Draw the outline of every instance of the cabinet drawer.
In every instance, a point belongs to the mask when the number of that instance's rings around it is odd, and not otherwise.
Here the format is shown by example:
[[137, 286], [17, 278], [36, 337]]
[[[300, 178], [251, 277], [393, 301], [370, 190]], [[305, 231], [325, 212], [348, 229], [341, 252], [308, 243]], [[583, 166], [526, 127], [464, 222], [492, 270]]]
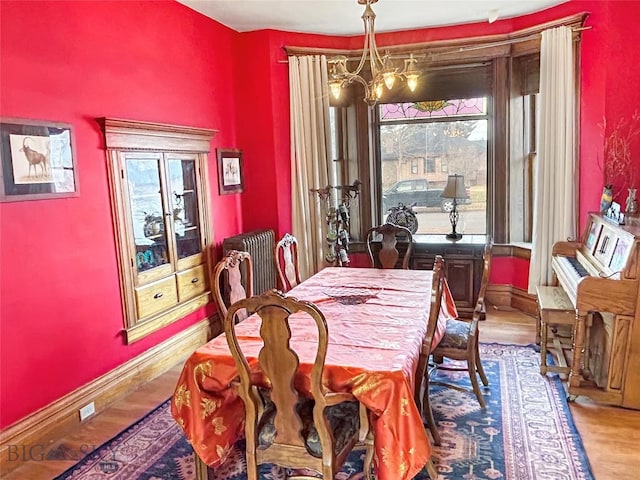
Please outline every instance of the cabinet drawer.
[[170, 307], [178, 303], [178, 298], [177, 294], [175, 276], [170, 277], [136, 289], [136, 302], [138, 318], [142, 318], [146, 317]]
[[414, 254], [418, 256], [421, 255], [435, 256], [436, 255], [442, 255], [444, 250], [442, 247], [429, 245], [419, 244], [414, 247]]
[[177, 274], [178, 296], [180, 302], [198, 295], [206, 291], [205, 269], [203, 265], [198, 266]]
[[412, 262], [412, 269], [423, 270], [432, 270], [435, 260], [435, 256], [429, 255], [420, 255], [418, 256], [414, 256]]
[[453, 257], [457, 256], [467, 258], [473, 257], [475, 249], [472, 247], [464, 247], [452, 246], [450, 247], [446, 247], [444, 252], [445, 260], [448, 256]]

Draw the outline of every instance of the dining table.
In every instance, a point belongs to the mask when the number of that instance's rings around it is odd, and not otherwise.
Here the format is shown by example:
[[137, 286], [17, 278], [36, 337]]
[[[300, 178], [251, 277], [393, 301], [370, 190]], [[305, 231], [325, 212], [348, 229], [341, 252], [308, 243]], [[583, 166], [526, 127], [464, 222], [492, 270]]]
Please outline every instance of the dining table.
[[[426, 332], [430, 309], [433, 271], [390, 269], [327, 267], [290, 290], [287, 295], [314, 303], [324, 315], [328, 325], [329, 341], [322, 381], [330, 392], [349, 392], [367, 409], [374, 440], [374, 466], [378, 480], [408, 480], [413, 478], [430, 459], [431, 445], [414, 397], [415, 373]], [[227, 459], [235, 442], [244, 436], [244, 404], [232, 385], [238, 374], [224, 335], [219, 335], [198, 349], [187, 359], [180, 376], [171, 403], [172, 415], [184, 431], [200, 460], [215, 469]], [[254, 314], [235, 326], [238, 339], [252, 369], [259, 371], [258, 354], [263, 344], [259, 334], [260, 318]], [[318, 329], [299, 327], [292, 329], [291, 345], [300, 357], [299, 374], [308, 378], [314, 359]], [[446, 281], [438, 324], [432, 345], [436, 345], [444, 333], [446, 320], [458, 316]], [[304, 377], [295, 387], [305, 389]]]

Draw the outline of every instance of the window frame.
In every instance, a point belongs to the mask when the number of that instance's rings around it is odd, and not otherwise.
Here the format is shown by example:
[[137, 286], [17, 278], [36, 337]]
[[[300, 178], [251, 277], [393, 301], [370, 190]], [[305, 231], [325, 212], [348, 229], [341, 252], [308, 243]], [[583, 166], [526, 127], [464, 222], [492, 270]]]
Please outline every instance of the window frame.
[[[456, 68], [481, 62], [490, 62], [492, 90], [488, 104], [488, 111], [493, 120], [488, 123], [488, 140], [493, 139], [487, 155], [487, 235], [492, 237], [494, 243], [510, 244], [509, 179], [509, 163], [511, 143], [509, 113], [513, 73], [512, 59], [540, 53], [541, 31], [560, 26], [568, 26], [574, 28], [574, 44], [576, 48], [576, 64], [579, 65], [579, 51], [580, 31], [589, 13], [579, 13], [507, 34], [434, 41], [409, 45], [393, 45], [384, 48], [391, 54], [404, 55], [412, 53], [421, 58], [418, 68], [422, 70]], [[340, 134], [344, 141], [343, 160], [350, 162], [349, 175], [343, 178], [343, 184], [358, 178], [363, 182], [359, 207], [356, 214], [352, 210], [352, 219], [359, 214], [359, 224], [357, 228], [352, 227], [352, 251], [360, 251], [358, 242], [369, 228], [379, 222], [381, 205], [380, 172], [376, 165], [376, 152], [379, 148], [379, 140], [375, 123], [375, 113], [365, 104], [362, 85], [354, 83], [336, 106], [345, 112], [354, 121], [340, 124]], [[343, 55], [350, 57], [360, 57], [361, 50], [317, 50], [304, 47], [284, 47], [288, 55], [318, 53], [330, 56]], [[579, 98], [579, 68], [576, 68], [576, 97]], [[579, 126], [579, 111], [576, 109], [576, 130]]]

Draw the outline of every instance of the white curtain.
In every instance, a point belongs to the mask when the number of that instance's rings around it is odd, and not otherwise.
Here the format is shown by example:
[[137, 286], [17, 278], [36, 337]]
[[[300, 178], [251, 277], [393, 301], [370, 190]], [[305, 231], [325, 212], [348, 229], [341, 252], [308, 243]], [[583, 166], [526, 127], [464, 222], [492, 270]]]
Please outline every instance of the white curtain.
[[310, 189], [323, 188], [329, 184], [329, 102], [328, 81], [326, 56], [289, 56], [289, 63], [292, 177], [292, 232], [299, 242], [298, 256], [301, 279], [307, 278], [321, 269], [323, 265], [324, 225], [326, 221], [321, 210], [321, 203], [318, 195], [310, 193]]
[[575, 230], [577, 203], [576, 193], [578, 182], [575, 154], [575, 97], [574, 54], [571, 28], [563, 26], [542, 32], [540, 63], [540, 113], [538, 147], [538, 158], [534, 184], [534, 211], [532, 248], [529, 277], [529, 293], [535, 293], [537, 285], [550, 284], [552, 279], [551, 258], [553, 243], [575, 237]]

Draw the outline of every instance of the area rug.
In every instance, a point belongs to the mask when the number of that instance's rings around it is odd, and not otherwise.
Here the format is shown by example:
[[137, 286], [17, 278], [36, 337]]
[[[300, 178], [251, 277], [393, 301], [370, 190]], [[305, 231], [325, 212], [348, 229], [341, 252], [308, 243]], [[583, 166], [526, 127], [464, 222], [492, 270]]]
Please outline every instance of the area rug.
[[[539, 372], [539, 354], [531, 347], [481, 343], [481, 358], [490, 383], [484, 391], [488, 407], [483, 412], [472, 394], [435, 386], [431, 390], [432, 405], [442, 440], [442, 447], [434, 447], [433, 461], [439, 474], [438, 480], [593, 480], [593, 476], [566, 402], [565, 390], [557, 376], [542, 376]], [[192, 480], [196, 477], [193, 451], [170, 413], [170, 404], [168, 400], [141, 420], [102, 446], [57, 478], [61, 480]], [[239, 440], [229, 461], [215, 471], [215, 478], [221, 480], [246, 480], [243, 440]], [[336, 480], [362, 480], [363, 452], [352, 453], [341, 472], [336, 476]], [[275, 466], [261, 466], [260, 480], [284, 480], [286, 472]], [[439, 380], [453, 381], [462, 385], [469, 385], [467, 373], [438, 370]], [[429, 478], [424, 470], [413, 480], [425, 480]]]

